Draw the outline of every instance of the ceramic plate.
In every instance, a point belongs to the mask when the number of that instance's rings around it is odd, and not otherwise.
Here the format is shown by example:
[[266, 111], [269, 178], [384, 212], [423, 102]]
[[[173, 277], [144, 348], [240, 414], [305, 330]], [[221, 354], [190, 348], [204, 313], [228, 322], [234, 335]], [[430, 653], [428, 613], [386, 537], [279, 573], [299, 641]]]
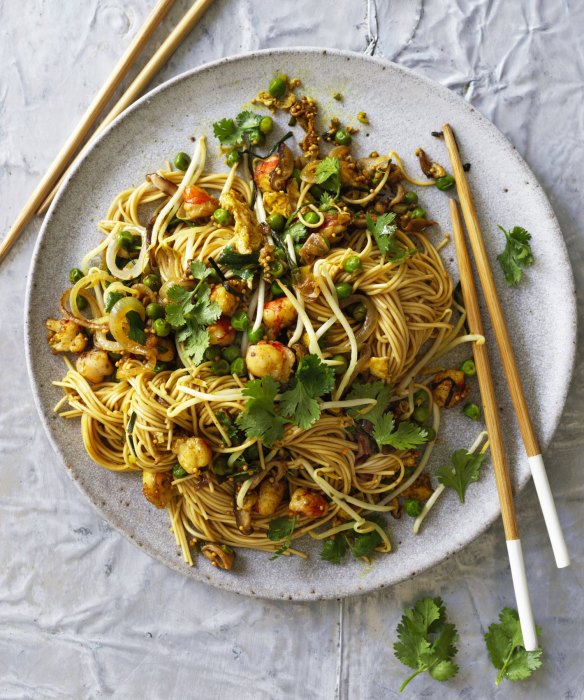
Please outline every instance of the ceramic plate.
[[[52, 443], [74, 479], [105, 519], [150, 555], [187, 576], [236, 592], [273, 598], [314, 599], [347, 596], [394, 584], [443, 560], [479, 535], [500, 513], [490, 463], [486, 462], [480, 482], [469, 489], [466, 505], [461, 505], [453, 491], [442, 497], [426, 521], [421, 534], [413, 536], [410, 517], [389, 521], [394, 553], [376, 557], [371, 567], [349, 559], [340, 567], [319, 560], [318, 548], [307, 542], [308, 560], [286, 557], [271, 562], [266, 554], [239, 551], [235, 569], [229, 572], [217, 570], [202, 558], [190, 569], [178, 555], [165, 511], [158, 511], [142, 497], [139, 475], [117, 475], [95, 465], [84, 452], [78, 422], [55, 418], [52, 408], [62, 394], [50, 382], [63, 376], [63, 361], [48, 350], [44, 321], [58, 313], [58, 298], [68, 283], [68, 272], [99, 239], [96, 225], [117, 192], [138, 182], [178, 152], [192, 150], [192, 136], [203, 133], [208, 136], [211, 168], [223, 168], [212, 132], [213, 121], [236, 114], [279, 71], [301, 79], [306, 92], [321, 102], [323, 128], [333, 114], [361, 129], [356, 141], [361, 152], [399, 150], [409, 171], [419, 174], [414, 152], [421, 145], [438, 161], [448, 165], [444, 142], [430, 135], [448, 121], [454, 126], [464, 161], [471, 164], [469, 177], [515, 348], [535, 426], [544, 446], [549, 443], [560, 418], [572, 370], [575, 345], [575, 303], [573, 280], [563, 239], [550, 204], [529, 168], [506, 139], [471, 106], [445, 88], [391, 63], [350, 53], [301, 49], [259, 52], [223, 60], [183, 74], [143, 97], [106, 131], [68, 179], [45, 220], [32, 263], [27, 302], [27, 353], [37, 406]], [[532, 234], [536, 262], [517, 289], [506, 288], [496, 258], [504, 240], [496, 225], [526, 227]], [[515, 488], [523, 487], [529, 475], [504, 379], [494, 349], [489, 322], [485, 322]], [[446, 462], [454, 449], [469, 447], [482, 427], [454, 410], [447, 413], [431, 463], [434, 468]], [[448, 227], [448, 195], [433, 189], [422, 191], [420, 200], [445, 231]], [[442, 252], [449, 269], [457, 279], [452, 243]], [[358, 124], [355, 114], [366, 110], [371, 125]], [[439, 227], [430, 234], [436, 244], [442, 237]], [[341, 103], [332, 98], [338, 91], [344, 96]]]

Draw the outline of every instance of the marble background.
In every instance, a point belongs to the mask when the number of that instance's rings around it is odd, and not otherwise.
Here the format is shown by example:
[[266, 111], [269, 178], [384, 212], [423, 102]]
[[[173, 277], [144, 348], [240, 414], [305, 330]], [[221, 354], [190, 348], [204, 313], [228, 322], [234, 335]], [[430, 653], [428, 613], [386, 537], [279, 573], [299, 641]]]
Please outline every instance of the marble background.
[[[73, 484], [51, 450], [35, 411], [23, 359], [23, 304], [30, 257], [40, 222], [33, 221], [0, 269], [0, 351], [3, 362], [0, 396], [0, 542], [3, 566], [0, 581], [0, 698], [196, 698], [308, 700], [398, 698], [398, 687], [408, 671], [392, 656], [395, 628], [404, 607], [421, 594], [442, 595], [460, 632], [459, 676], [444, 685], [419, 676], [402, 696], [406, 698], [489, 698], [572, 699], [584, 697], [584, 570], [582, 451], [584, 444], [584, 366], [581, 351], [562, 422], [546, 459], [573, 560], [571, 569], [556, 571], [531, 483], [519, 499], [518, 508], [534, 611], [543, 631], [544, 667], [529, 681], [494, 688], [494, 675], [481, 637], [503, 606], [514, 604], [500, 523], [452, 559], [406, 583], [380, 593], [338, 602], [296, 604], [246, 599], [189, 581], [147, 557], [104, 523]], [[289, 0], [267, 3], [256, 0], [218, 0], [158, 77], [157, 83], [211, 59], [258, 48], [298, 45], [328, 46], [381, 55], [433, 78], [468, 99], [507, 135], [530, 164], [549, 196], [560, 221], [571, 254], [579, 297], [584, 289], [584, 236], [581, 231], [581, 166], [584, 156], [582, 97], [584, 92], [584, 4], [575, 0], [376, 0]], [[155, 0], [0, 0], [0, 231], [2, 235], [153, 6]], [[187, 0], [178, 0], [150, 45], [158, 45], [188, 6]]]

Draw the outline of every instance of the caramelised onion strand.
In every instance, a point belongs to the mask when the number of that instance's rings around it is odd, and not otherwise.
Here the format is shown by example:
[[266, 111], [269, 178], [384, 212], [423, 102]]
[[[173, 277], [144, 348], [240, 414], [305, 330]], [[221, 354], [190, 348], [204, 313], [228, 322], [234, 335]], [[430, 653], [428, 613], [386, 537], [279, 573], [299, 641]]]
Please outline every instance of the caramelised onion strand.
[[81, 326], [92, 329], [107, 329], [107, 322], [99, 322], [80, 316], [75, 315], [66, 307], [66, 302], [70, 295], [70, 290], [68, 289], [63, 292], [60, 301], [60, 309], [63, 317]]
[[[354, 294], [344, 300], [340, 300], [339, 305], [343, 310], [349, 306], [360, 302], [364, 304], [367, 310], [366, 316], [363, 324], [359, 330], [355, 332], [355, 338], [358, 346], [362, 345], [371, 335], [374, 331], [377, 323], [378, 313], [372, 300], [366, 296], [358, 294]], [[348, 345], [343, 345], [327, 347], [327, 351], [333, 353], [348, 352]]]
[[151, 355], [152, 353], [144, 346], [131, 339], [127, 333], [127, 326], [129, 325], [126, 319], [127, 314], [131, 311], [137, 312], [143, 321], [145, 317], [145, 311], [144, 307], [138, 300], [133, 297], [124, 297], [115, 303], [110, 313], [110, 319], [109, 324], [111, 333], [117, 342], [123, 346], [124, 350], [137, 354], [144, 355]]

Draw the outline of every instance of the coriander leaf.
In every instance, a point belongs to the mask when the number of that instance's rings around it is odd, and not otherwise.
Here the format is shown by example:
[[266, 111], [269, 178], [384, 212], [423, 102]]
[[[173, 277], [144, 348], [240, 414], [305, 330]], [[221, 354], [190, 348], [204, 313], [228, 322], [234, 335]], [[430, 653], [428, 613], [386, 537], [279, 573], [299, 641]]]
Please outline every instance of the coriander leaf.
[[184, 349], [186, 353], [191, 359], [196, 366], [201, 363], [203, 359], [204, 353], [210, 343], [208, 331], [203, 327], [196, 325], [191, 322], [187, 322], [176, 334], [176, 339], [184, 344]]
[[224, 430], [230, 440], [234, 440], [238, 438], [238, 432], [228, 414], [223, 411], [215, 411], [215, 416]]
[[249, 398], [244, 411], [238, 416], [236, 423], [246, 434], [247, 438], [261, 438], [263, 443], [268, 446], [280, 439], [283, 435], [285, 426], [289, 421], [275, 412], [274, 407], [274, 399], [280, 387], [272, 377], [268, 376], [261, 379], [248, 382], [242, 393]]
[[392, 415], [389, 411], [378, 421], [374, 428], [373, 436], [380, 447], [384, 445], [389, 445], [393, 447], [397, 450], [408, 450], [425, 443], [427, 440], [428, 433], [426, 429], [414, 423], [403, 421], [398, 423], [397, 427], [394, 431], [394, 420]]
[[169, 324], [174, 328], [178, 328], [184, 325], [186, 321], [183, 314], [182, 308], [179, 304], [171, 303], [166, 306], [166, 319]]
[[366, 216], [367, 227], [374, 238], [382, 255], [392, 262], [399, 263], [412, 256], [417, 252], [415, 248], [409, 249], [403, 248], [396, 239], [397, 227], [395, 220], [397, 215], [393, 212], [389, 212], [380, 216], [375, 221], [368, 213]]
[[190, 270], [193, 278], [200, 280], [204, 280], [212, 273], [212, 269], [207, 267], [202, 261], [196, 260], [191, 263]]
[[234, 122], [233, 119], [224, 118], [218, 121], [213, 124], [213, 132], [223, 146], [227, 146], [231, 145], [233, 146], [241, 144], [241, 135]]
[[339, 159], [329, 156], [319, 163], [316, 169], [315, 178], [315, 182], [320, 185], [325, 189], [332, 192], [340, 192], [340, 166]]
[[448, 487], [452, 488], [458, 493], [461, 504], [465, 502], [465, 494], [470, 483], [477, 481], [479, 477], [480, 467], [484, 459], [485, 455], [480, 453], [472, 454], [463, 449], [455, 451], [452, 456], [452, 465], [446, 465], [439, 468], [436, 472], [441, 483]]
[[307, 355], [300, 360], [291, 388], [282, 394], [280, 406], [282, 415], [290, 417], [300, 428], [307, 429], [320, 417], [320, 407], [316, 399], [326, 393], [330, 392], [334, 386], [334, 370], [321, 361], [316, 355]]
[[329, 211], [334, 208], [334, 203], [335, 199], [329, 192], [325, 192], [321, 195], [319, 208], [321, 212], [325, 212]]
[[127, 313], [125, 318], [129, 325], [129, 328], [127, 332], [128, 337], [143, 346], [146, 341], [146, 334], [143, 328], [143, 322], [140, 316], [137, 312], [132, 310]]
[[258, 127], [262, 119], [261, 115], [255, 113], [251, 111], [243, 111], [237, 115], [236, 120], [237, 126], [244, 130], [254, 129]]
[[446, 612], [441, 598], [426, 598], [417, 602], [414, 607], [406, 610], [397, 628], [398, 640], [394, 645], [395, 656], [404, 664], [416, 670], [404, 682], [400, 688], [401, 692], [415, 676], [427, 671], [435, 680], [444, 681], [454, 676], [459, 668], [452, 660], [457, 652], [456, 643], [458, 636], [455, 626], [446, 622]]
[[333, 539], [328, 539], [324, 541], [320, 557], [321, 559], [337, 565], [340, 564], [342, 559], [346, 553], [348, 547], [347, 540], [343, 537], [341, 533], [337, 533]]
[[241, 254], [234, 251], [231, 246], [226, 246], [222, 251], [217, 261], [221, 265], [225, 266], [237, 276], [243, 279], [252, 279], [260, 267], [259, 262], [259, 250], [250, 254]]
[[189, 321], [201, 325], [209, 325], [218, 319], [221, 315], [221, 308], [216, 302], [212, 302], [210, 298], [211, 292], [210, 288], [206, 285], [203, 285], [193, 293], [192, 299], [196, 300], [189, 302], [189, 308], [183, 307], [187, 310], [183, 311], [184, 317]]
[[[534, 671], [542, 665], [541, 657], [543, 653], [542, 649], [527, 652], [524, 647], [518, 613], [510, 608], [504, 608], [499, 616], [500, 624], [491, 624], [485, 636], [485, 641], [492, 663], [499, 671], [495, 682], [498, 686], [503, 678], [510, 680], [522, 680], [529, 677]], [[536, 628], [540, 635], [541, 630]]]
[[510, 286], [515, 286], [522, 280], [522, 269], [532, 265], [534, 260], [530, 244], [531, 236], [528, 231], [520, 227], [515, 227], [509, 232], [499, 225], [498, 228], [505, 234], [506, 240], [506, 244], [502, 253], [497, 257], [504, 273], [506, 283]]
[[[382, 541], [382, 537], [376, 529], [374, 529], [370, 532], [366, 533], [356, 533], [353, 540], [350, 543], [351, 553], [357, 558], [370, 556], [372, 554], [376, 547], [380, 545]], [[367, 520], [373, 520], [370, 516]]]
[[270, 521], [267, 535], [270, 540], [275, 541], [285, 540], [282, 544], [275, 552], [274, 556], [270, 557], [270, 561], [276, 559], [289, 549], [292, 540], [292, 536], [296, 522], [296, 516], [289, 518], [283, 516]]
[[283, 231], [284, 240], [287, 235], [290, 235], [293, 241], [293, 242], [297, 243], [306, 237], [307, 231], [306, 227], [299, 221], [297, 221], [289, 227]]
[[363, 384], [353, 384], [352, 388], [346, 399], [350, 400], [368, 398], [375, 399], [377, 403], [371, 409], [369, 405], [360, 406], [348, 409], [347, 413], [355, 419], [364, 419], [369, 421], [375, 425], [385, 412], [390, 404], [391, 396], [391, 386], [381, 381]]

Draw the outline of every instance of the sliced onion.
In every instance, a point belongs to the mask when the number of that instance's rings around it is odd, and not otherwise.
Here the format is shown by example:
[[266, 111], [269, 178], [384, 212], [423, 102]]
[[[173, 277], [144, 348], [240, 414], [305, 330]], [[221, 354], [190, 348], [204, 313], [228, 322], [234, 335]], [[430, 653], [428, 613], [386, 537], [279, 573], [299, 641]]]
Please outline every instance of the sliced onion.
[[137, 354], [144, 355], [149, 355], [152, 353], [146, 347], [129, 338], [127, 334], [127, 325], [126, 316], [131, 311], [135, 311], [143, 321], [145, 317], [145, 310], [143, 305], [134, 297], [124, 297], [115, 303], [110, 313], [109, 325], [111, 333], [117, 342], [122, 346], [124, 350]]
[[143, 272], [147, 258], [147, 252], [146, 233], [144, 228], [133, 225], [126, 224], [124, 230], [133, 231], [141, 236], [142, 242], [139, 257], [131, 263], [127, 265], [122, 269], [118, 268], [116, 261], [116, 257], [121, 246], [121, 243], [117, 234], [112, 235], [106, 251], [106, 259], [107, 265], [110, 271], [117, 279], [128, 280], [136, 278]]
[[148, 181], [165, 194], [172, 197], [176, 192], [178, 190], [178, 186], [174, 183], [167, 179], [157, 173], [151, 173], [146, 175], [146, 180]]
[[300, 174], [300, 179], [305, 182], [312, 184], [314, 184], [316, 180], [316, 170], [320, 162], [321, 161], [311, 161], [303, 168]]
[[99, 348], [111, 352], [116, 353], [120, 353], [126, 348], [116, 341], [111, 341], [107, 339], [105, 330], [98, 330], [94, 335], [94, 345]]
[[[363, 344], [371, 335], [374, 331], [378, 316], [378, 313], [372, 301], [366, 295], [355, 294], [339, 302], [340, 307], [343, 309], [355, 303], [361, 302], [366, 306], [367, 312], [364, 322], [360, 329], [355, 334], [355, 339], [358, 346]], [[347, 345], [336, 345], [338, 346], [327, 347], [327, 352], [347, 352]]]
[[70, 295], [70, 290], [68, 289], [63, 292], [60, 301], [60, 309], [63, 317], [77, 324], [77, 325], [92, 329], [102, 329], [107, 328], [107, 324], [105, 321], [99, 322], [80, 316], [75, 315], [66, 307], [66, 302]]

